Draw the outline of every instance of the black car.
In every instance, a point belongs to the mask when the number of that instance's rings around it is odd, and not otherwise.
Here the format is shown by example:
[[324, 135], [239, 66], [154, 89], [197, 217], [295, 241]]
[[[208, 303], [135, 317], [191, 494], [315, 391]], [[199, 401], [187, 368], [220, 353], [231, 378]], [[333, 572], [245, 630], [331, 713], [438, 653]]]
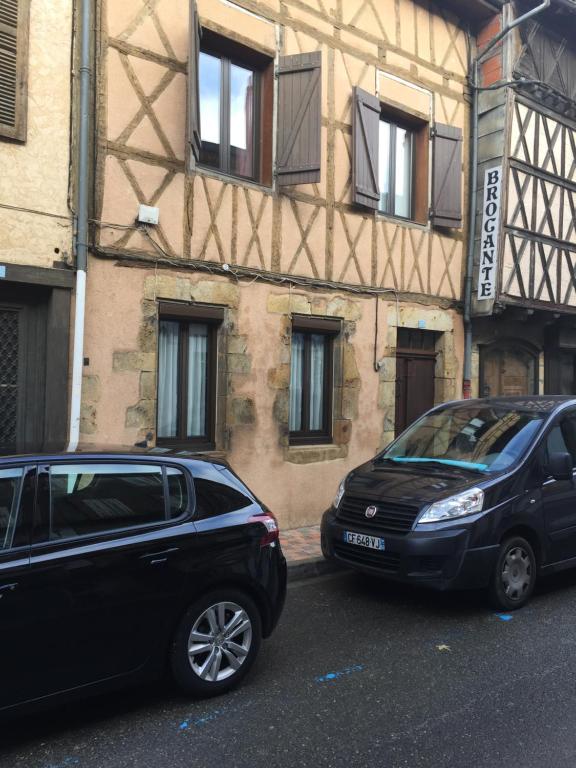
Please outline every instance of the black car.
[[333, 504], [324, 514], [322, 524], [322, 544], [324, 555], [366, 573], [438, 589], [461, 588], [489, 588], [494, 606], [508, 610], [522, 606], [530, 597], [538, 575], [576, 566], [576, 486], [573, 479], [576, 462], [576, 398], [543, 396], [519, 398], [496, 398], [460, 401], [436, 407], [420, 418], [379, 455], [349, 473], [340, 486]]
[[282, 611], [286, 587], [286, 563], [280, 547], [277, 522], [226, 464], [160, 449], [91, 452], [16, 455], [0, 457], [0, 657], [3, 661], [0, 690], [0, 711], [52, 697], [82, 693], [170, 673], [183, 690], [197, 696], [224, 692], [242, 679], [254, 661], [262, 639], [270, 636]]

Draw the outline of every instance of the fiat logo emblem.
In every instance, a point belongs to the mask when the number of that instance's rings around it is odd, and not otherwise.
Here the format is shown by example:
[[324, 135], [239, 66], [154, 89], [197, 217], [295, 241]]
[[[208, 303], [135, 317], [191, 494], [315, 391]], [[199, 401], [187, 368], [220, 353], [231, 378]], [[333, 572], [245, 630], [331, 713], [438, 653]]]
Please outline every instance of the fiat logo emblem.
[[368, 518], [373, 518], [376, 514], [378, 509], [374, 506], [370, 506], [366, 508], [365, 513], [365, 517]]

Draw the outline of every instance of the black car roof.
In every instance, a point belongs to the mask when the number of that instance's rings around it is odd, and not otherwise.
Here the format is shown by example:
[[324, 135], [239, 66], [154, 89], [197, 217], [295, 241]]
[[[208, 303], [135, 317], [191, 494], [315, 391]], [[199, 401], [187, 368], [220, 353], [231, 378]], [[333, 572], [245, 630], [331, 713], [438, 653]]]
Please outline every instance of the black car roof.
[[481, 405], [507, 408], [522, 411], [539, 412], [537, 413], [549, 414], [555, 411], [560, 406], [572, 402], [576, 407], [576, 398], [572, 396], [558, 395], [541, 395], [537, 396], [503, 396], [454, 401], [446, 405], [453, 407], [475, 405]]
[[9, 459], [46, 460], [77, 457], [88, 458], [128, 458], [136, 460], [152, 459], [185, 460], [199, 461], [226, 465], [226, 461], [222, 458], [188, 450], [159, 446], [155, 447], [111, 445], [81, 444], [72, 451], [67, 445], [57, 444], [26, 444], [15, 447], [0, 444], [0, 459]]

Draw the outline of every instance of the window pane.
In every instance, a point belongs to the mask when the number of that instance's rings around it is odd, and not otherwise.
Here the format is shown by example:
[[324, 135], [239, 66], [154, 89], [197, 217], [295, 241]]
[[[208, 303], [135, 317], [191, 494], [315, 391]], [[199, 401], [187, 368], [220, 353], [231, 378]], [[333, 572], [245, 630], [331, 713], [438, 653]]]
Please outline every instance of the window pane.
[[254, 107], [254, 73], [247, 69], [231, 64], [230, 70], [230, 169], [233, 174], [250, 177], [254, 175], [253, 162]]
[[411, 214], [412, 182], [412, 136], [411, 132], [397, 126], [395, 131], [396, 137], [395, 191], [394, 213], [399, 216], [410, 218]]
[[310, 402], [309, 406], [310, 422], [309, 428], [311, 431], [323, 429], [324, 386], [325, 337], [321, 335], [311, 335], [310, 362]]
[[22, 468], [14, 469], [0, 470], [0, 550], [10, 548], [12, 545], [16, 524], [17, 508], [20, 485], [23, 473]]
[[169, 498], [169, 515], [172, 520], [181, 516], [186, 512], [188, 505], [188, 494], [185, 476], [183, 472], [174, 468], [169, 467], [166, 469]]
[[298, 431], [302, 430], [302, 397], [303, 375], [304, 351], [304, 335], [300, 333], [292, 333], [291, 361], [290, 394], [289, 431]]
[[206, 165], [218, 168], [220, 164], [220, 129], [221, 101], [221, 59], [202, 52], [199, 58], [199, 78], [201, 147], [200, 162]]
[[133, 465], [82, 464], [52, 467], [50, 472], [51, 524], [50, 539], [67, 538], [115, 530], [145, 524], [164, 521], [165, 517], [162, 471], [159, 466]]
[[190, 324], [188, 328], [188, 352], [189, 356], [188, 365], [187, 419], [187, 437], [198, 437], [206, 435], [206, 404], [207, 382], [208, 330], [206, 325]]
[[159, 331], [158, 395], [158, 437], [175, 437], [177, 433], [178, 372], [178, 353], [179, 323], [171, 321], [161, 321]]
[[198, 467], [194, 474], [194, 481], [196, 500], [196, 513], [199, 518], [205, 518], [228, 513], [247, 507], [253, 503], [252, 499], [240, 491], [238, 481], [224, 467], [220, 468], [207, 463]]
[[381, 120], [379, 127], [379, 176], [380, 198], [380, 210], [384, 212], [392, 212], [390, 194], [390, 169], [391, 147], [390, 137], [391, 131], [391, 127], [388, 122]]

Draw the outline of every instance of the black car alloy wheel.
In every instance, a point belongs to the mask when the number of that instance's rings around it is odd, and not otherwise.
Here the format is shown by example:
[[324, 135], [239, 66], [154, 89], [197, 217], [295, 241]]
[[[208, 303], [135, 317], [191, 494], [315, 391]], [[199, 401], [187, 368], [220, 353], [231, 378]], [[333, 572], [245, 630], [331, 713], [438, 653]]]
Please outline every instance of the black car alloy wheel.
[[501, 545], [491, 584], [491, 593], [492, 601], [496, 608], [510, 610], [522, 607], [529, 599], [535, 586], [537, 565], [534, 552], [529, 542], [521, 537], [515, 537], [505, 540]]
[[224, 588], [209, 592], [194, 603], [187, 611], [180, 623], [171, 649], [171, 665], [175, 680], [186, 692], [200, 696], [211, 696], [227, 691], [239, 682], [249, 670], [255, 659], [260, 645], [262, 632], [260, 614], [255, 604], [249, 596], [237, 590]]

